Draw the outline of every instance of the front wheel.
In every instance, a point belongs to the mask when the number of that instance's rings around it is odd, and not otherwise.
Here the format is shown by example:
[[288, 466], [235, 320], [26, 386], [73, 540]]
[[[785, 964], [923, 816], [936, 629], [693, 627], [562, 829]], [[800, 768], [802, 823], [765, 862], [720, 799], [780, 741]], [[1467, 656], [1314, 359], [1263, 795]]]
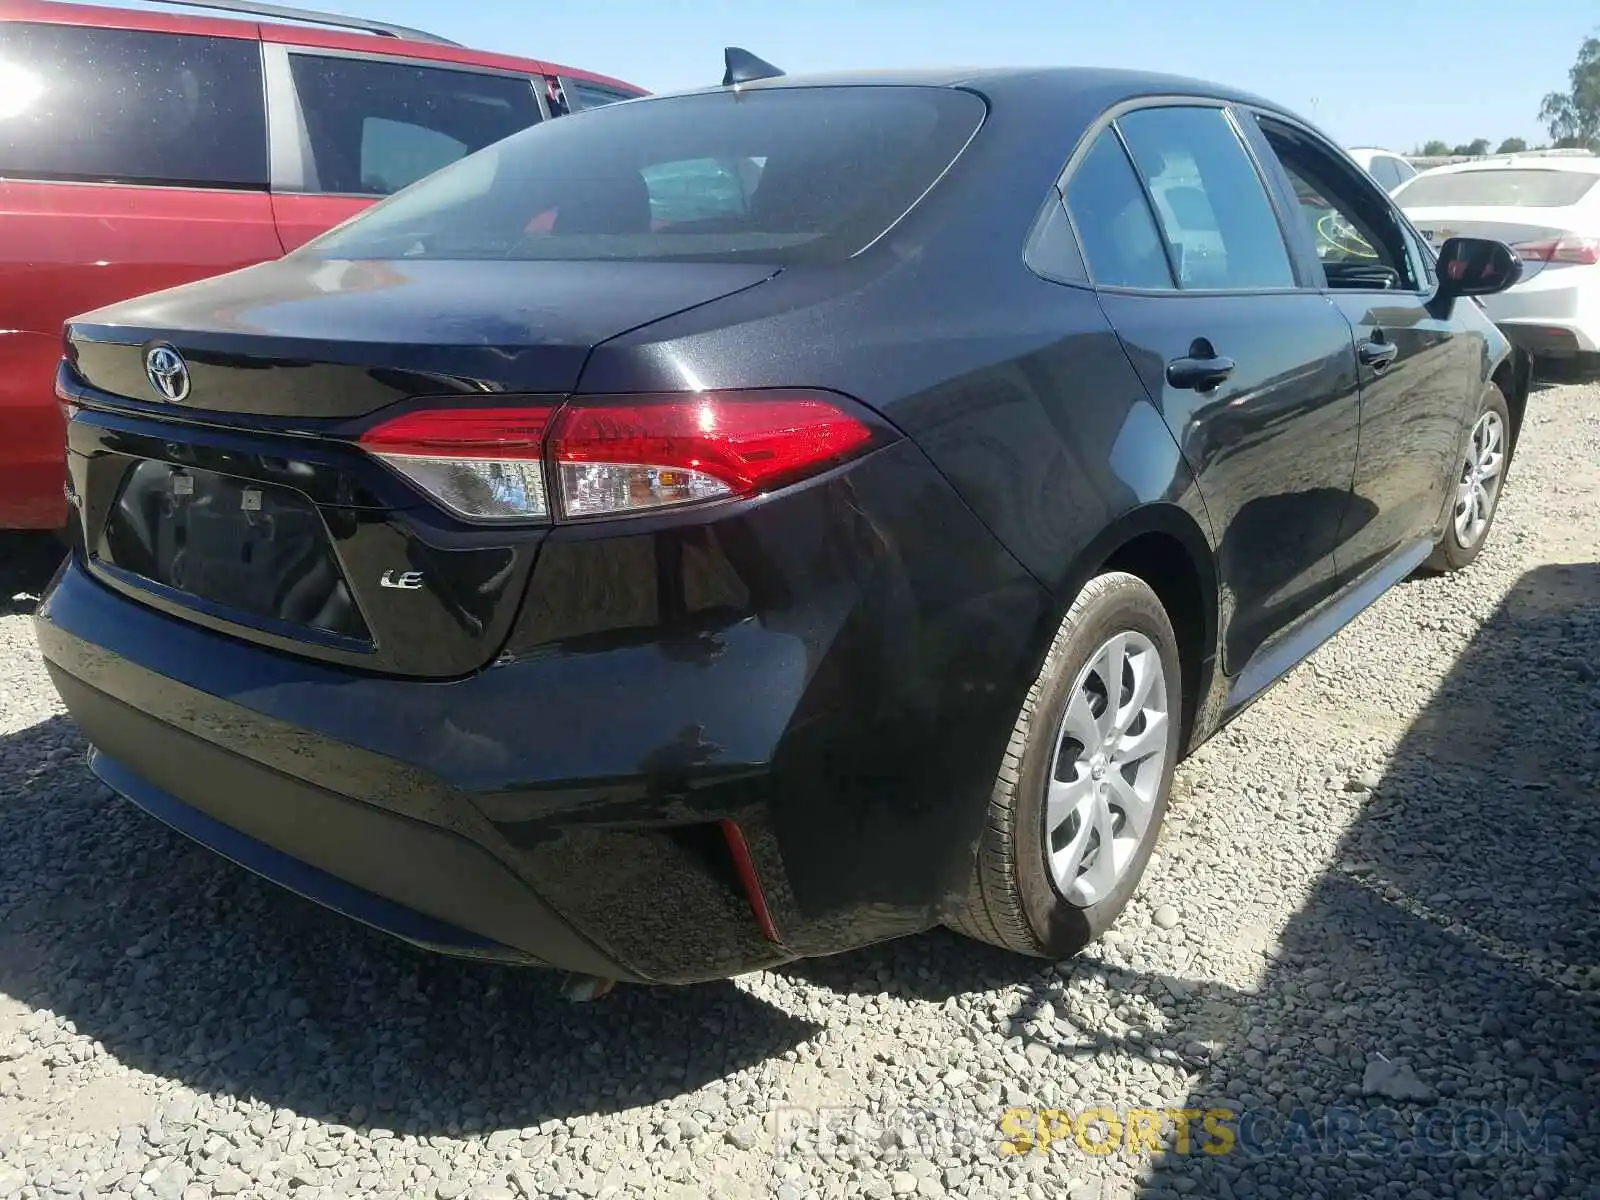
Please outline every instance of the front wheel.
[[1509, 456], [1511, 422], [1505, 397], [1497, 385], [1491, 384], [1486, 392], [1456, 478], [1456, 493], [1444, 535], [1425, 564], [1430, 569], [1441, 572], [1460, 570], [1476, 559], [1486, 543], [1497, 509]]
[[1138, 885], [1164, 818], [1179, 745], [1182, 689], [1180, 658], [1171, 622], [1156, 594], [1139, 577], [1111, 571], [1092, 580], [1070, 607], [1020, 712], [990, 799], [988, 823], [979, 847], [965, 910], [950, 924], [960, 932], [1011, 951], [1054, 959], [1074, 955], [1111, 925]]

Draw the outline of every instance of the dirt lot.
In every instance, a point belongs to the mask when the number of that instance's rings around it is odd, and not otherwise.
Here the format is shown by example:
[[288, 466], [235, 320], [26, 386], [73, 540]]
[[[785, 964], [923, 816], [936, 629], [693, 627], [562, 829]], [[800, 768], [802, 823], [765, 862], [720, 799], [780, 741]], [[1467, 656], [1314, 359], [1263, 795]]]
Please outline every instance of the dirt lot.
[[[1564, 384], [1537, 392], [1489, 552], [1464, 575], [1404, 583], [1181, 769], [1171, 822], [1142, 894], [1103, 945], [1059, 968], [1001, 957], [947, 935], [930, 935], [818, 963], [679, 992], [626, 988], [598, 1005], [567, 1006], [545, 975], [435, 961], [258, 882], [158, 826], [96, 785], [39, 663], [26, 613], [51, 564], [43, 543], [0, 541], [0, 1199], [120, 1193], [143, 1197], [780, 1195], [1415, 1197], [1600, 1197], [1600, 386]], [[1185, 1155], [1170, 1110], [1225, 1111], [1231, 1146], [1195, 1133]], [[854, 1132], [810, 1137], [817, 1106], [838, 1106]], [[1163, 1157], [1136, 1135], [1135, 1107], [1157, 1111]], [[1054, 1145], [1016, 1155], [1045, 1107]], [[1097, 1144], [1111, 1123], [1064, 1125], [1098, 1105], [1117, 1123], [1116, 1145]]]

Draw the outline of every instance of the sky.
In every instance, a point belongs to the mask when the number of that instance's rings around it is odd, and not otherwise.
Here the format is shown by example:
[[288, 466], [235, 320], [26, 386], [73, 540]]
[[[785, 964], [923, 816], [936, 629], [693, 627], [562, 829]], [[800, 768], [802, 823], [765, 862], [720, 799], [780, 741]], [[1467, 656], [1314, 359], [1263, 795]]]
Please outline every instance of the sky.
[[1583, 37], [1600, 32], [1600, 7], [1592, 0], [1297, 0], [1141, 0], [1137, 3], [1008, 0], [590, 0], [586, 3], [536, 4], [518, 0], [282, 0], [420, 27], [468, 45], [589, 68], [658, 92], [719, 82], [724, 45], [740, 45], [792, 73], [871, 67], [1030, 65], [1124, 66], [1214, 79], [1265, 96], [1314, 121], [1345, 146], [1374, 145], [1409, 152], [1431, 137], [1457, 143], [1519, 136], [1536, 145], [1549, 135], [1536, 119], [1542, 96], [1565, 85]]

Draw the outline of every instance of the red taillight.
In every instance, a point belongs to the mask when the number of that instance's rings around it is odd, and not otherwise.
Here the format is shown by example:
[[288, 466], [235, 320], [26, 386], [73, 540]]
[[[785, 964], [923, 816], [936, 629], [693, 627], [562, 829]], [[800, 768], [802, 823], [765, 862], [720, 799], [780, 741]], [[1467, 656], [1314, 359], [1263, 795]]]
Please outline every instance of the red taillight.
[[1570, 235], [1562, 237], [1529, 242], [1514, 245], [1512, 249], [1526, 262], [1560, 262], [1590, 265], [1600, 264], [1600, 239]]
[[550, 456], [558, 472], [563, 516], [580, 517], [641, 510], [700, 500], [752, 495], [836, 464], [872, 445], [878, 430], [835, 400], [810, 393], [704, 393], [691, 396], [577, 398], [560, 412], [549, 434]]
[[886, 428], [844, 398], [816, 392], [758, 391], [574, 398], [562, 407], [442, 409], [409, 413], [374, 427], [359, 443], [454, 512], [476, 519], [546, 520], [556, 511], [573, 518], [628, 514], [711, 499], [743, 497], [788, 484], [852, 458], [885, 440]]
[[69, 388], [67, 374], [69, 368], [64, 361], [59, 365], [54, 377], [54, 393], [59, 408], [66, 420], [70, 420], [79, 409], [77, 398]]
[[555, 406], [534, 408], [443, 409], [412, 412], [380, 424], [361, 436], [361, 445], [374, 454], [424, 456], [442, 452], [453, 458], [500, 459], [504, 457], [540, 458], [545, 429], [556, 410]]

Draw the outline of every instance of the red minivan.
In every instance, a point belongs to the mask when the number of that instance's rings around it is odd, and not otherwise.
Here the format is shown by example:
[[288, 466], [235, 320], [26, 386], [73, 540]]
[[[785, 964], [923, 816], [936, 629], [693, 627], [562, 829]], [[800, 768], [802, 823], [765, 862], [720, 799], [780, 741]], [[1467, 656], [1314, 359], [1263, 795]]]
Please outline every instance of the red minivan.
[[112, 302], [278, 257], [402, 186], [533, 123], [578, 109], [646, 94], [625, 82], [544, 62], [474, 51], [413, 29], [238, 0], [179, 4], [259, 18], [225, 19], [32, 0], [0, 0], [0, 529], [54, 529], [65, 523], [63, 425], [52, 391], [65, 319]]

